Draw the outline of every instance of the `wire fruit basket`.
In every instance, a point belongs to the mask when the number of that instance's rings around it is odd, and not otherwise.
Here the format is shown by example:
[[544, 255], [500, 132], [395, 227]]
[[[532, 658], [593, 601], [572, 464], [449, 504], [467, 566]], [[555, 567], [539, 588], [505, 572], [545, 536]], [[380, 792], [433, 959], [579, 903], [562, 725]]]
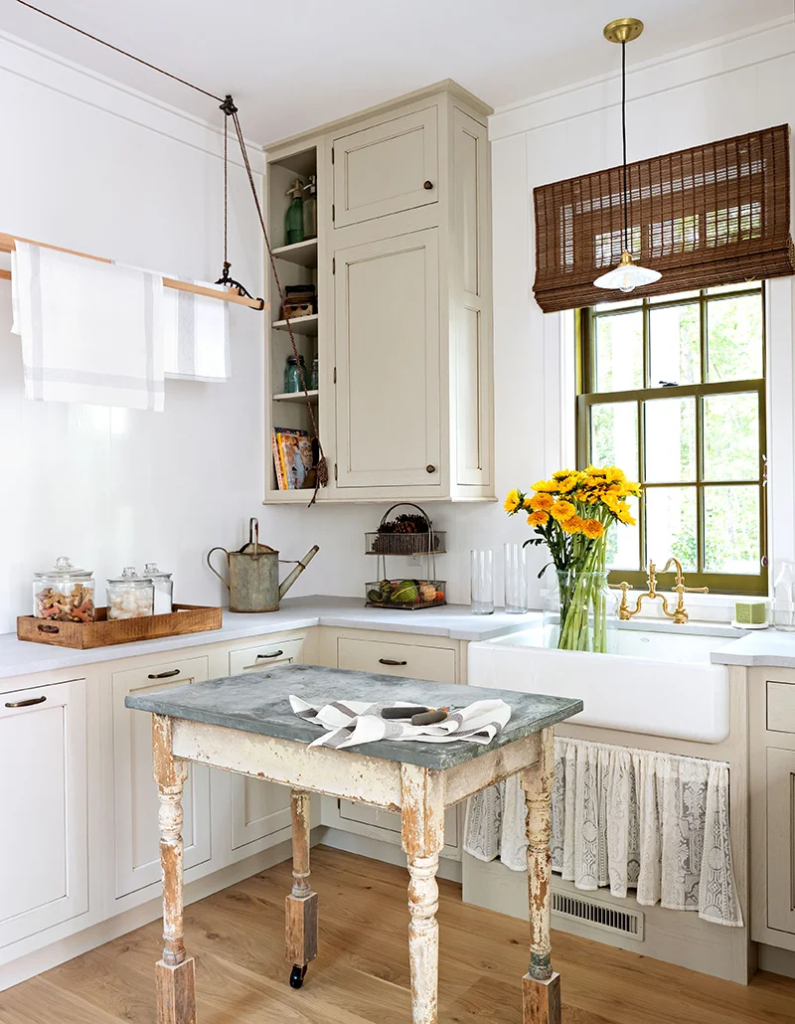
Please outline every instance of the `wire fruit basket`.
[[[386, 510], [377, 531], [365, 533], [367, 555], [376, 556], [376, 572], [380, 580], [366, 584], [366, 606], [413, 610], [439, 606], [446, 603], [446, 581], [436, 579], [435, 555], [446, 553], [446, 532], [434, 530], [432, 522], [423, 509], [413, 503], [397, 503]], [[387, 573], [386, 555], [407, 557], [424, 556], [423, 578], [390, 578]], [[392, 521], [388, 517], [395, 509], [402, 506], [416, 509], [416, 513], [399, 515]]]

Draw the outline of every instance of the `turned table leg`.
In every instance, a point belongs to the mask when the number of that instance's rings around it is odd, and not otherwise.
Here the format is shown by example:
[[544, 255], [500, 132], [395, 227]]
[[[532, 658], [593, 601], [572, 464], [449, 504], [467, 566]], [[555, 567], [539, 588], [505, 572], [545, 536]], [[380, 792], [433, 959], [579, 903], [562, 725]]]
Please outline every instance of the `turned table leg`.
[[540, 754], [538, 763], [522, 772], [521, 782], [525, 795], [527, 810], [527, 836], [529, 843], [527, 853], [531, 936], [529, 972], [523, 978], [524, 1024], [560, 1024], [561, 1016], [560, 989], [560, 976], [552, 970], [550, 927], [551, 901], [551, 803], [554, 772], [554, 737], [552, 727], [542, 731], [540, 738]]
[[196, 1024], [195, 995], [195, 961], [186, 956], [183, 937], [183, 886], [182, 793], [187, 774], [187, 764], [173, 758], [172, 751], [170, 718], [153, 715], [153, 756], [154, 776], [158, 787], [160, 803], [159, 816], [161, 865], [163, 888], [163, 926], [164, 946], [162, 958], [156, 965], [158, 1024]]
[[289, 983], [295, 988], [301, 987], [309, 963], [317, 957], [318, 947], [318, 895], [312, 891], [310, 881], [310, 793], [295, 788], [291, 794], [292, 817], [293, 883], [291, 894], [286, 897], [285, 907], [286, 919], [286, 959], [293, 965]]
[[409, 876], [409, 908], [410, 912], [409, 937], [413, 1024], [437, 1024], [439, 935], [436, 915], [438, 908], [438, 887], [436, 879], [440, 853], [444, 844], [444, 806], [441, 774], [415, 765], [403, 764], [401, 768], [402, 792], [402, 844], [407, 856]]

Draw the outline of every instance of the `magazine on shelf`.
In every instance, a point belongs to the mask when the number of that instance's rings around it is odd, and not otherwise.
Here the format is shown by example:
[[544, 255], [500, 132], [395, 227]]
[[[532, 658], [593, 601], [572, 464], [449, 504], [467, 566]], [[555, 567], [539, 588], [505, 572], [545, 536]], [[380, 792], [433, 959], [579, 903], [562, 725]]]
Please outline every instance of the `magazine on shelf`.
[[304, 487], [306, 478], [313, 465], [312, 446], [309, 433], [303, 430], [295, 430], [277, 427], [273, 429], [273, 441], [274, 463], [279, 490], [300, 489]]

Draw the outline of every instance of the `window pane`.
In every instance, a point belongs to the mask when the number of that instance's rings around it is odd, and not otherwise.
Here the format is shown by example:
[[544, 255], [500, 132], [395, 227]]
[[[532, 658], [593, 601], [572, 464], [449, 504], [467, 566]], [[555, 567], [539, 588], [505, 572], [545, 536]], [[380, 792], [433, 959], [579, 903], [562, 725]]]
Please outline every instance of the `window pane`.
[[705, 515], [705, 570], [709, 572], [756, 575], [760, 569], [760, 527], [759, 488], [755, 486], [728, 486], [724, 487], [706, 487], [704, 491]]
[[704, 397], [704, 479], [716, 481], [741, 480], [754, 480], [759, 478], [759, 426], [758, 395], [753, 392]]
[[645, 481], [657, 483], [695, 481], [696, 473], [695, 397], [652, 400], [644, 402], [645, 443], [646, 455]]
[[715, 286], [705, 289], [708, 295], [749, 290], [758, 290], [760, 287], [760, 282], [742, 282], [735, 284]]
[[698, 290], [649, 297], [649, 302], [653, 305], [655, 304], [676, 301], [683, 299], [698, 298], [700, 294]]
[[[644, 567], [640, 564], [639, 529], [638, 525], [632, 526], [628, 524], [614, 523], [608, 528], [606, 545], [607, 561], [608, 569], [621, 569], [633, 571], [637, 571]], [[631, 497], [626, 500], [630, 506], [633, 518], [639, 523], [639, 499]]]
[[639, 310], [629, 313], [601, 316], [594, 319], [594, 339], [596, 392], [634, 390], [643, 387], [643, 313]]
[[755, 379], [763, 376], [762, 318], [762, 303], [760, 293], [710, 301], [707, 305], [708, 339], [708, 381], [712, 383], [722, 381]]
[[623, 299], [611, 302], [605, 302], [596, 304], [593, 308], [596, 313], [609, 310], [615, 310], [621, 308], [641, 307], [643, 300], [639, 299], [630, 300], [626, 299]]
[[697, 303], [677, 306], [652, 309], [649, 314], [650, 344], [650, 385], [654, 388], [667, 384], [683, 385], [701, 383], [700, 352], [700, 308]]
[[645, 490], [646, 540], [647, 560], [654, 561], [660, 568], [672, 554], [679, 559], [685, 569], [695, 571], [697, 567], [697, 500], [695, 487], [660, 488], [655, 487]]
[[620, 467], [631, 480], [638, 480], [638, 437], [637, 406], [636, 402], [619, 402], [610, 404], [599, 404], [591, 406], [591, 436], [590, 457], [593, 464], [598, 466], [613, 465]]

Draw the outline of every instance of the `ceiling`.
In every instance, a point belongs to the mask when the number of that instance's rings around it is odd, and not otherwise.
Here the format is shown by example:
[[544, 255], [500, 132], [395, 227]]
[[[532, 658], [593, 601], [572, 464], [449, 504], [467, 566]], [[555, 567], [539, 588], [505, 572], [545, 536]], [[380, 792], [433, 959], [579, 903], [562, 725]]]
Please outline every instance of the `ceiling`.
[[[620, 52], [601, 37], [604, 24], [615, 17], [632, 15], [645, 21], [646, 33], [627, 50], [629, 66], [793, 14], [793, 0], [560, 0], [556, 4], [543, 0], [305, 0], [294, 4], [265, 0], [31, 0], [45, 10], [217, 94], [234, 93], [245, 133], [251, 140], [272, 141], [445, 78], [451, 77], [496, 108], [618, 68]], [[212, 101], [42, 17], [13, 0], [0, 0], [0, 28], [118, 81], [206, 119], [220, 120]]]

